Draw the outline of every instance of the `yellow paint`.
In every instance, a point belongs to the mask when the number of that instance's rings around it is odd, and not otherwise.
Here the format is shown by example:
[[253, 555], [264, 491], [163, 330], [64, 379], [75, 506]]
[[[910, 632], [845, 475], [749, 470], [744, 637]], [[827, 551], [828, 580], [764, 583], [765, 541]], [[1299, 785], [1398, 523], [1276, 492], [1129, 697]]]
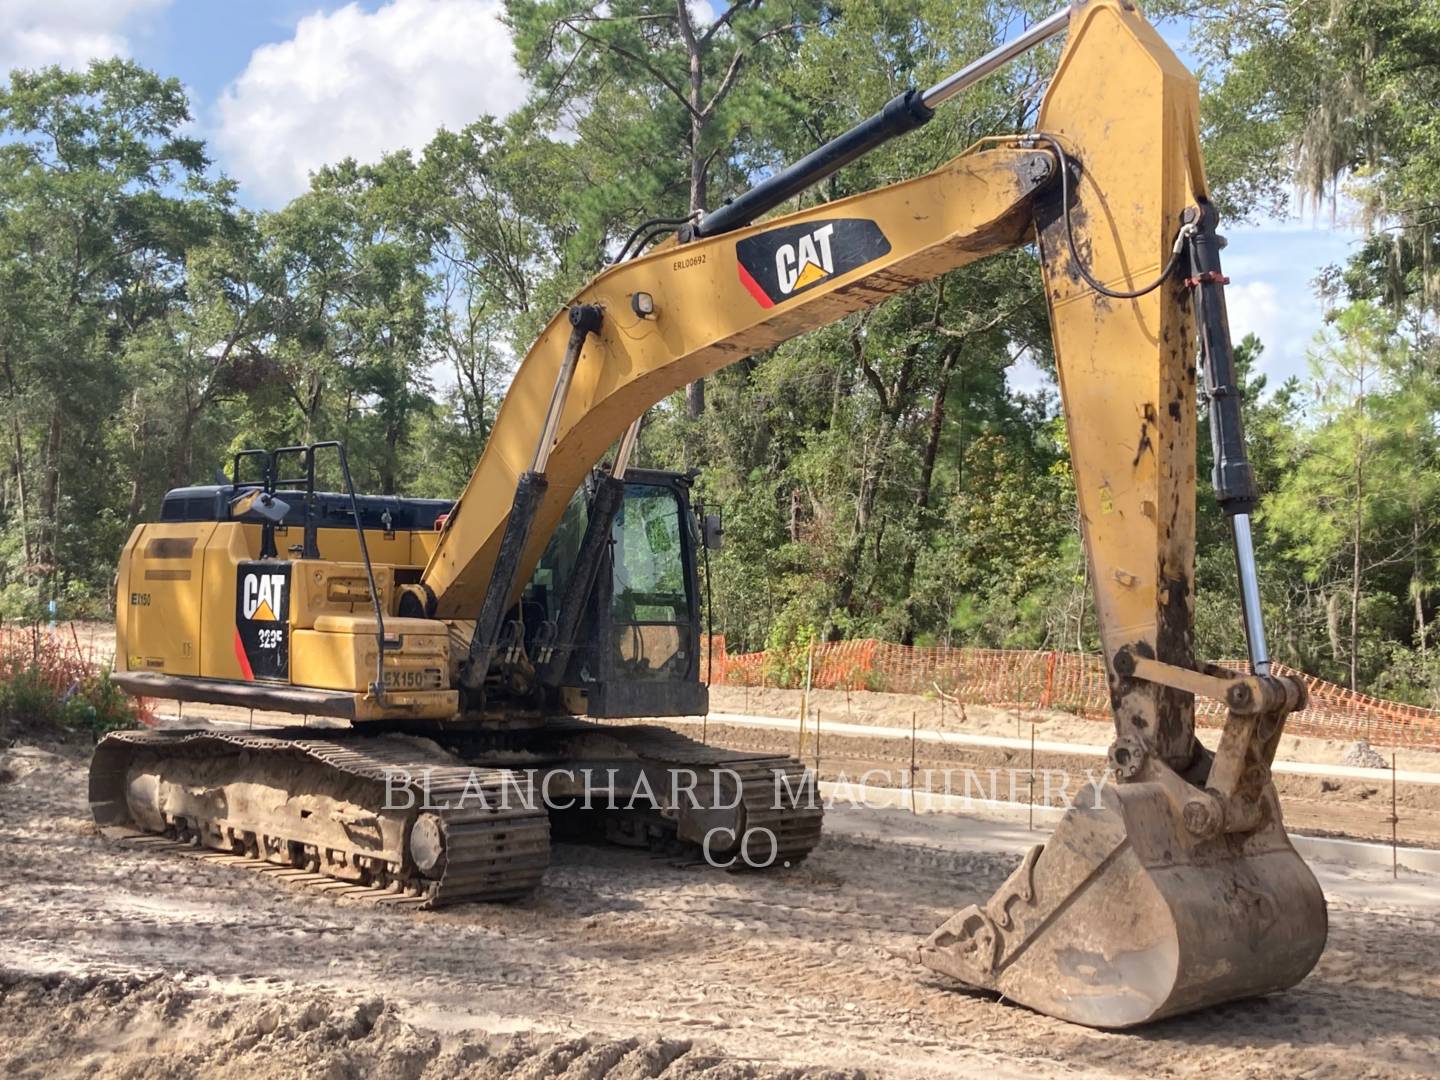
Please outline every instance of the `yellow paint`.
[[[154, 670], [156, 660], [169, 673], [192, 676], [199, 674], [204, 611], [201, 568], [205, 545], [216, 527], [213, 523], [157, 523], [138, 526], [133, 532], [117, 580], [117, 633], [117, 660], [125, 658], [125, 665]], [[142, 663], [132, 665], [129, 661], [143, 657]]]
[[826, 271], [818, 265], [812, 262], [807, 264], [797, 277], [795, 288], [800, 289], [807, 287], [823, 279], [826, 275]]

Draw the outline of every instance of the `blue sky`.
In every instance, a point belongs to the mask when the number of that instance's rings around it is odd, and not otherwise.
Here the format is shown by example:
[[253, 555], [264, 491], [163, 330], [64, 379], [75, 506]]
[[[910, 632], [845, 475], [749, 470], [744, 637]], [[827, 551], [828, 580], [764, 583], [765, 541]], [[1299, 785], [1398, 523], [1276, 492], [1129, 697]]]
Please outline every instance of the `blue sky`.
[[[304, 188], [308, 171], [349, 154], [366, 161], [399, 146], [421, 147], [438, 126], [458, 127], [484, 112], [502, 115], [519, 104], [526, 90], [512, 60], [507, 34], [496, 18], [500, 0], [269, 0], [0, 0], [0, 70], [50, 63], [79, 65], [92, 55], [127, 55], [183, 81], [192, 96], [197, 134], [207, 140], [219, 165], [240, 181], [243, 200], [254, 206], [278, 205]], [[1273, 221], [1228, 226], [1225, 258], [1232, 329], [1236, 339], [1254, 331], [1266, 345], [1262, 366], [1274, 386], [1291, 374], [1305, 374], [1307, 349], [1324, 315], [1310, 283], [1323, 266], [1343, 261], [1360, 236], [1351, 229], [1331, 227], [1326, 219]], [[1011, 371], [1011, 384], [1028, 389], [1040, 384], [1040, 373], [1022, 362]], [[1183, 54], [1184, 27], [1161, 27]], [[694, 2], [698, 17], [708, 17], [709, 2]]]

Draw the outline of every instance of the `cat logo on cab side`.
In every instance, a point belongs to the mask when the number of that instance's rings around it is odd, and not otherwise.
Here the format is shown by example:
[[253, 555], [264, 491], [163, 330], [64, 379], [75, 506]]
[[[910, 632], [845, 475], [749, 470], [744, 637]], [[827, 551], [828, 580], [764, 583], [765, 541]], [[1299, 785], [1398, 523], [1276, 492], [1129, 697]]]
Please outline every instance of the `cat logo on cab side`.
[[260, 560], [239, 562], [237, 569], [234, 647], [236, 659], [244, 679], [287, 681], [289, 677], [288, 637], [290, 610], [289, 599], [291, 576], [290, 563]]

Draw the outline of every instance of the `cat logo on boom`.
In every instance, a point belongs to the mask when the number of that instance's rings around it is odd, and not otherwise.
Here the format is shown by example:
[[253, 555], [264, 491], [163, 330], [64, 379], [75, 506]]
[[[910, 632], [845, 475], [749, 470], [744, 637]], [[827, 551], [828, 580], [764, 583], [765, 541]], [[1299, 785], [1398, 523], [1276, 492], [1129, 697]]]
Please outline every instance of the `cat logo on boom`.
[[852, 218], [823, 220], [782, 227], [738, 240], [736, 247], [738, 273], [742, 284], [762, 307], [768, 308], [884, 256], [892, 249], [889, 242], [874, 220]]

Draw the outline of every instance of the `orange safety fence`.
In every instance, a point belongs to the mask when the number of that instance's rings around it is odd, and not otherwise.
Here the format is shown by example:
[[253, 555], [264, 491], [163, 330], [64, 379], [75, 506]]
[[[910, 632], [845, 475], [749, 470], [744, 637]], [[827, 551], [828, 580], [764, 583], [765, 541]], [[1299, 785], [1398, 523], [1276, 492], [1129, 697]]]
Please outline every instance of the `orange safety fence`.
[[[944, 696], [968, 703], [1019, 709], [1052, 709], [1095, 718], [1110, 718], [1108, 686], [1102, 661], [1097, 655], [1050, 651], [906, 646], [871, 640], [816, 643], [810, 656], [804, 646], [780, 651], [727, 654], [723, 636], [713, 638], [713, 658], [702, 654], [702, 673], [709, 670], [715, 685], [803, 687], [807, 662], [811, 665], [811, 684], [814, 688]], [[1376, 744], [1440, 749], [1440, 711], [1368, 696], [1278, 663], [1272, 672], [1297, 678], [1308, 687], [1308, 706], [1287, 721], [1287, 733], [1351, 741], [1363, 739]], [[1217, 701], [1196, 699], [1197, 723], [1216, 728], [1224, 721], [1225, 707]], [[1244, 661], [1221, 661], [1221, 666], [1243, 671], [1248, 667]]]

